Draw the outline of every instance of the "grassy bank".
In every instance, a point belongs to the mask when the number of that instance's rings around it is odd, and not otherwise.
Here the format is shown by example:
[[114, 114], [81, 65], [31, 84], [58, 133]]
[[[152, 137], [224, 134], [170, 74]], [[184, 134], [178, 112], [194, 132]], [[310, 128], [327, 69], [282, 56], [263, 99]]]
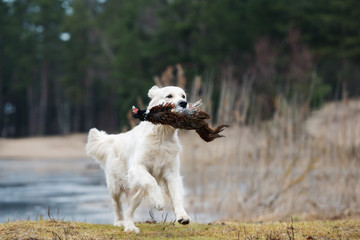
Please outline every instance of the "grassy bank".
[[360, 239], [360, 220], [322, 221], [296, 222], [277, 222], [244, 224], [237, 223], [202, 224], [192, 223], [186, 227], [175, 223], [158, 223], [154, 224], [146, 223], [137, 224], [141, 232], [140, 234], [130, 233], [123, 232], [123, 228], [106, 225], [72, 222], [48, 220], [40, 220], [38, 221], [20, 221], [5, 223], [0, 225], [0, 239], [53, 239], [57, 240], [86, 239], [162, 239], [166, 238], [181, 239], [281, 239], [305, 239], [309, 240], [318, 239]]

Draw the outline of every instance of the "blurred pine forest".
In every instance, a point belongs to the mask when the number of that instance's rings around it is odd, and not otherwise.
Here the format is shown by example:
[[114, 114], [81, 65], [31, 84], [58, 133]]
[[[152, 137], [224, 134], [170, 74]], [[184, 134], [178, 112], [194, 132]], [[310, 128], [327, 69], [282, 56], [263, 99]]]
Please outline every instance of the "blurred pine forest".
[[[210, 104], [206, 105], [216, 121], [228, 121], [237, 120], [236, 124], [247, 124], [255, 115], [260, 119], [272, 118], [280, 98], [310, 108], [319, 107], [324, 101], [360, 96], [360, 0], [298, 0], [294, 1], [276, 0], [221, 0], [217, 1], [195, 0], [133, 0], [129, 1], [109, 0], [0, 0], [0, 137], [12, 137], [83, 132], [94, 126], [109, 131], [118, 131], [129, 125], [127, 114], [132, 105], [147, 103], [147, 91], [155, 82], [166, 78], [166, 84], [177, 84], [181, 81], [191, 98], [204, 98]], [[232, 109], [236, 109], [243, 115], [228, 119], [222, 117]]]

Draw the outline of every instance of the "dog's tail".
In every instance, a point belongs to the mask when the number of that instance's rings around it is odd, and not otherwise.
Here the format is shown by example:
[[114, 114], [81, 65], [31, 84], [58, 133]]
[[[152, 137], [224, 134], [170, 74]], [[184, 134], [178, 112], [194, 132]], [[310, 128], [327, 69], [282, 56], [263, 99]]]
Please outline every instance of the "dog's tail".
[[86, 152], [87, 154], [95, 159], [100, 163], [103, 168], [105, 167], [107, 157], [111, 150], [111, 147], [113, 144], [115, 137], [114, 135], [109, 135], [104, 132], [105, 131], [100, 131], [95, 128], [91, 128], [88, 135], [88, 140], [86, 146]]

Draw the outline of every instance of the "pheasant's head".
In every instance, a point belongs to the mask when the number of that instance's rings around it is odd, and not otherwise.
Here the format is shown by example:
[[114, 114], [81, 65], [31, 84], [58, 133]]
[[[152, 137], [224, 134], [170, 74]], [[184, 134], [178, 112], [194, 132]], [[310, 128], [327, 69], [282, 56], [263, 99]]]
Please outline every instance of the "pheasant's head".
[[141, 110], [137, 108], [134, 106], [132, 106], [132, 114], [134, 118], [138, 118], [139, 120], [144, 121], [146, 118], [146, 110]]

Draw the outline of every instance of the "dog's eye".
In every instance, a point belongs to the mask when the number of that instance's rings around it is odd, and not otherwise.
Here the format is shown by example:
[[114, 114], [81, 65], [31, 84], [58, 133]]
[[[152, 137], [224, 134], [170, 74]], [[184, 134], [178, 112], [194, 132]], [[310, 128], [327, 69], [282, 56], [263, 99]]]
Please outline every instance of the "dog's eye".
[[166, 96], [166, 98], [170, 98], [174, 97], [170, 94]]
[[185, 99], [185, 95], [182, 95], [182, 98]]

